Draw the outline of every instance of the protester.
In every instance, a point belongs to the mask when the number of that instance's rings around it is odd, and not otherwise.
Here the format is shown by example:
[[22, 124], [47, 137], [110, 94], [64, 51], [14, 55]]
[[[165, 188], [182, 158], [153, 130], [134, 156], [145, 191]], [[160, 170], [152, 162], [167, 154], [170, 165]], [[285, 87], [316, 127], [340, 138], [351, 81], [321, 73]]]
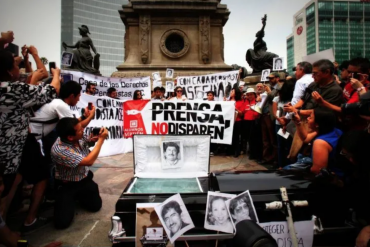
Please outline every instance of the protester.
[[[16, 190], [16, 186], [20, 183], [21, 177], [16, 175], [21, 161], [21, 157], [23, 149], [28, 133], [28, 127], [30, 115], [29, 108], [37, 104], [40, 105], [50, 102], [59, 93], [60, 83], [60, 69], [52, 69], [53, 79], [50, 85], [42, 86], [29, 85], [18, 81], [19, 73], [19, 67], [11, 53], [3, 50], [0, 50], [0, 79], [1, 83], [0, 100], [0, 118], [4, 120], [0, 124], [0, 153], [0, 166], [5, 166], [4, 184], [5, 188], [1, 202], [3, 219], [5, 219], [7, 210], [12, 200]], [[36, 49], [33, 56], [38, 56]]]
[[263, 159], [261, 160], [261, 164], [269, 164], [274, 163], [276, 156], [277, 151], [276, 148], [276, 139], [274, 131], [273, 123], [270, 114], [270, 105], [267, 99], [267, 94], [265, 91], [265, 86], [261, 83], [256, 84], [256, 91], [257, 97], [256, 101], [258, 102], [257, 105], [261, 110], [261, 128], [263, 148]]
[[59, 137], [53, 146], [51, 154], [53, 162], [56, 166], [55, 177], [57, 192], [54, 213], [54, 218], [55, 228], [62, 229], [69, 227], [74, 217], [75, 211], [74, 201], [78, 199], [82, 207], [92, 212], [98, 212], [103, 204], [99, 193], [98, 185], [93, 180], [93, 174], [88, 167], [93, 165], [99, 154], [102, 146], [105, 140], [108, 136], [108, 130], [105, 128], [101, 128], [95, 146], [90, 153], [88, 142], [88, 138], [84, 133], [84, 129], [77, 119], [73, 118], [63, 118], [58, 123], [56, 129]]
[[142, 95], [142, 91], [140, 90], [136, 90], [134, 91], [133, 100], [143, 100]]
[[164, 101], [165, 99], [166, 98], [162, 97], [162, 91], [160, 87], [155, 87], [154, 90], [154, 98], [153, 96], [152, 101]]
[[285, 166], [289, 164], [287, 157], [289, 153], [291, 146], [292, 141], [292, 137], [285, 138], [278, 134], [281, 128], [282, 132], [286, 133], [286, 128], [284, 120], [282, 119], [285, 114], [284, 109], [284, 105], [290, 101], [293, 96], [294, 85], [289, 82], [285, 82], [282, 86], [278, 92], [278, 96], [273, 99], [273, 105], [272, 110], [273, 108], [274, 117], [276, 120], [275, 125], [275, 129], [277, 140], [278, 167], [280, 168]]
[[299, 137], [304, 143], [308, 143], [312, 142], [312, 166], [310, 169], [311, 172], [315, 174], [319, 174], [322, 169], [328, 167], [330, 168], [334, 166], [334, 160], [336, 148], [340, 138], [343, 132], [335, 127], [336, 123], [336, 117], [332, 110], [318, 107], [311, 111], [311, 115], [307, 119], [307, 123], [309, 128], [309, 132], [302, 124], [301, 119], [297, 111], [294, 112], [294, 122], [297, 128], [297, 133]]
[[187, 99], [183, 94], [183, 89], [179, 86], [175, 87], [175, 90], [174, 90], [176, 94], [176, 96], [171, 98], [170, 100], [173, 101], [186, 101]]
[[86, 94], [94, 96], [96, 93], [96, 84], [91, 82], [88, 82], [86, 86], [86, 90], [85, 92]]
[[214, 101], [214, 99], [215, 93], [212, 91], [208, 91], [207, 94], [207, 101]]
[[337, 77], [336, 76], [337, 81], [343, 90], [349, 78], [348, 68], [349, 64], [349, 61], [347, 60], [345, 61], [343, 61], [339, 67], [340, 73], [340, 79]]
[[257, 120], [258, 120], [261, 115], [252, 109], [256, 104], [256, 94], [254, 88], [248, 88], [246, 94], [247, 92], [247, 99], [244, 105], [244, 108], [243, 115], [244, 113], [243, 128], [245, 140], [248, 144], [248, 147], [250, 152], [249, 159], [261, 160], [262, 153], [260, 152], [262, 148], [260, 130]]
[[241, 97], [241, 93], [240, 90], [234, 89], [232, 89], [230, 93], [230, 101], [235, 101], [235, 119], [233, 131], [232, 144], [232, 150], [229, 150], [230, 155], [233, 151], [233, 156], [236, 158], [240, 155], [241, 147], [240, 143], [242, 134], [242, 128], [243, 128], [242, 124], [243, 112], [245, 108], [244, 102]]
[[107, 96], [114, 99], [118, 99], [118, 94], [116, 88], [112, 87], [111, 87], [109, 88], [108, 88], [107, 92]]

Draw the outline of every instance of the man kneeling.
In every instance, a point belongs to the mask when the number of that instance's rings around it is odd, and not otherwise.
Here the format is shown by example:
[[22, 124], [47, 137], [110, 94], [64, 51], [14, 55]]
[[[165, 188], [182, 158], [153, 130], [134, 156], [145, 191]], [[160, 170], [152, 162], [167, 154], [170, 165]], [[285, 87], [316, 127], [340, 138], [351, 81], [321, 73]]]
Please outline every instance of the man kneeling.
[[[76, 118], [63, 118], [57, 124], [56, 129], [59, 137], [52, 147], [51, 156], [52, 160], [56, 167], [55, 176], [55, 185], [57, 189], [54, 216], [55, 227], [60, 229], [67, 228], [72, 222], [75, 212], [75, 200], [79, 201], [82, 207], [92, 212], [98, 212], [103, 204], [99, 193], [98, 185], [93, 180], [93, 174], [88, 167], [93, 165], [98, 156], [104, 141], [108, 135], [108, 130], [104, 128], [100, 129], [100, 135], [89, 140], [84, 134], [84, 129]], [[87, 142], [93, 141], [94, 138], [97, 143], [91, 153]]]

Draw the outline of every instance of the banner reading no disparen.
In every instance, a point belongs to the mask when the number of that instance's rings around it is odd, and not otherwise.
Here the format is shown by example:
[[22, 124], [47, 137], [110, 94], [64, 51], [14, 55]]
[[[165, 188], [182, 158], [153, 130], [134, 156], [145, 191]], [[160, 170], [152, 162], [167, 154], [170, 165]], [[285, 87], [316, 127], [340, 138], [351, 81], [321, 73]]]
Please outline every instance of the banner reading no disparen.
[[204, 134], [211, 135], [212, 143], [231, 144], [234, 121], [234, 113], [235, 109], [234, 102], [190, 101], [181, 102], [165, 101], [153, 101], [144, 100], [140, 101], [126, 101], [124, 104], [124, 138], [131, 138], [135, 134], [162, 134], [181, 135]]

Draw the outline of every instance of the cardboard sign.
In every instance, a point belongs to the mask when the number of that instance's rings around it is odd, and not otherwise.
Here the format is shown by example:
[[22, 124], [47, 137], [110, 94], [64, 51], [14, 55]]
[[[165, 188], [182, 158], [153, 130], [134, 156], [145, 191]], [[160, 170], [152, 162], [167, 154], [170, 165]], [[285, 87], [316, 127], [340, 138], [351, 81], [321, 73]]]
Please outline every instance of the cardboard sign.
[[[293, 246], [292, 243], [287, 222], [269, 222], [267, 223], [259, 223], [259, 225], [275, 239], [279, 247], [289, 247]], [[311, 247], [313, 243], [314, 229], [314, 225], [313, 221], [302, 221], [296, 222], [294, 224], [297, 235], [298, 247]]]

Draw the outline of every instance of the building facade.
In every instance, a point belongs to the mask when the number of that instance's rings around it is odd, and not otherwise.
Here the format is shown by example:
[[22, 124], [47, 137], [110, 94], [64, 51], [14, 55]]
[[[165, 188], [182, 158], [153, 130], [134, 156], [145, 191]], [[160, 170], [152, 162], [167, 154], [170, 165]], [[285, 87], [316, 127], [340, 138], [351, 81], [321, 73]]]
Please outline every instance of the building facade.
[[[298, 63], [302, 61], [302, 57], [311, 54], [332, 48], [335, 56], [335, 60], [340, 63], [345, 60], [360, 56], [366, 57], [370, 57], [370, 2], [362, 0], [312, 0], [293, 16], [293, 21], [294, 25], [292, 34], [287, 37], [288, 72]], [[289, 64], [289, 56], [294, 57], [294, 61]], [[293, 47], [288, 45], [293, 38]]]
[[[81, 37], [78, 28], [82, 25], [88, 26], [90, 32], [90, 36], [100, 56], [100, 73], [104, 76], [109, 76], [115, 71], [117, 66], [121, 64], [124, 60], [124, 39], [125, 27], [121, 20], [118, 12], [122, 7], [123, 4], [127, 4], [128, 0], [62, 0], [61, 17], [61, 42], [65, 42], [69, 45], [75, 44]], [[60, 51], [64, 51], [63, 46]]]

